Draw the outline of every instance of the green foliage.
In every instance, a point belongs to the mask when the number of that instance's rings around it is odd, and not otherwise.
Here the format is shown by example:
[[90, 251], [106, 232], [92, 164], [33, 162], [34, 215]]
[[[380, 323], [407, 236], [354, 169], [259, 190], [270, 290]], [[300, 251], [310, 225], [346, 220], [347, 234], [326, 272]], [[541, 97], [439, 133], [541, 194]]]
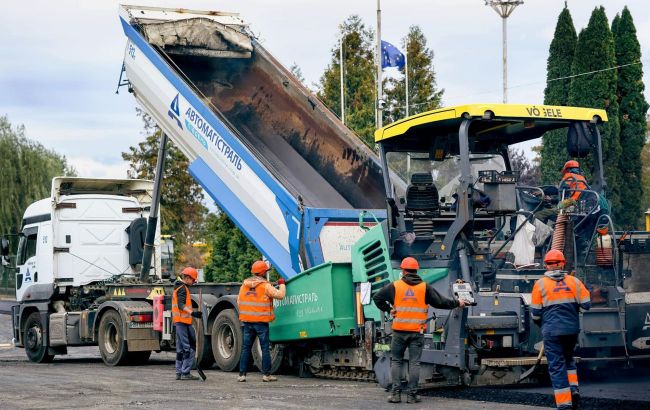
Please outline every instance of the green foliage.
[[292, 74], [303, 84], [305, 84], [305, 79], [303, 74], [302, 71], [298, 65], [294, 62], [289, 69]]
[[[568, 8], [564, 8], [558, 18], [554, 36], [550, 46], [549, 55], [547, 63], [547, 84], [545, 89], [544, 104], [551, 105], [568, 105], [568, 94], [570, 83], [571, 68], [575, 51], [577, 39], [575, 28]], [[566, 130], [556, 130], [544, 134], [542, 138], [542, 145], [540, 155], [540, 163], [541, 183], [546, 184], [557, 184], [561, 178], [560, 172], [565, 162], [569, 159], [566, 147]]]
[[[58, 176], [75, 176], [75, 170], [68, 165], [65, 157], [51, 150], [45, 148], [41, 144], [26, 138], [24, 126], [13, 127], [6, 116], [0, 116], [0, 168], [2, 172], [0, 180], [0, 235], [5, 235], [10, 242], [10, 252], [14, 252], [17, 248], [17, 235], [21, 228], [23, 213], [31, 203], [50, 196], [52, 178]], [[15, 272], [7, 267], [0, 266], [0, 294], [13, 295], [15, 284]], [[10, 259], [14, 259], [13, 254]]]
[[17, 234], [21, 226], [23, 214], [28, 205], [33, 202], [50, 196], [52, 178], [56, 176], [75, 176], [75, 170], [68, 165], [65, 157], [44, 147], [39, 143], [26, 138], [24, 126], [12, 127], [6, 116], [1, 116], [0, 121], [0, 168], [3, 174], [0, 180], [0, 234]]
[[[606, 195], [611, 203], [615, 222], [618, 218], [621, 208], [621, 186], [622, 180], [619, 164], [621, 149], [619, 138], [620, 127], [618, 117], [619, 108], [616, 95], [617, 79], [617, 70], [606, 70], [616, 65], [616, 61], [613, 35], [610, 30], [605, 11], [603, 7], [598, 7], [593, 10], [588, 26], [579, 33], [572, 69], [572, 74], [592, 73], [573, 78], [569, 91], [569, 104], [575, 106], [599, 108], [607, 111], [609, 121], [600, 128], [602, 140], [604, 171], [607, 181]], [[582, 168], [588, 170], [591, 164], [592, 158], [581, 159]]]
[[620, 194], [625, 206], [619, 210], [617, 224], [627, 228], [634, 228], [642, 223], [644, 210], [641, 203], [643, 195], [641, 152], [644, 146], [647, 129], [646, 120], [646, 114], [648, 110], [648, 104], [644, 96], [643, 69], [640, 63], [641, 57], [640, 45], [637, 37], [636, 30], [632, 17], [626, 6], [620, 16], [616, 16], [612, 25], [615, 43], [616, 57], [616, 62], [619, 67], [618, 72], [617, 92], [619, 107], [620, 135], [620, 144], [622, 148], [619, 164], [619, 169], [622, 176]]
[[[641, 208], [644, 212], [650, 210], [650, 135], [646, 135], [646, 142], [644, 147], [641, 153], [642, 175], [642, 184], [645, 188], [643, 191], [642, 202], [641, 200], [642, 205]], [[646, 117], [646, 129], [650, 129], [650, 117]]]
[[254, 261], [260, 259], [260, 253], [248, 240], [244, 235], [233, 223], [223, 211], [216, 214], [210, 214], [206, 220], [207, 234], [207, 240], [208, 244], [212, 250], [212, 255], [205, 267], [205, 273], [206, 281], [221, 282], [238, 282], [250, 276], [250, 267]]
[[[202, 203], [204, 197], [201, 188], [187, 172], [188, 160], [170, 141], [167, 145], [160, 204], [161, 226], [161, 233], [173, 235], [175, 239], [175, 269], [179, 271], [185, 267], [179, 262], [180, 252], [184, 245], [198, 238], [203, 229], [207, 210]], [[129, 147], [129, 152], [122, 152], [122, 158], [129, 162], [128, 177], [133, 178], [154, 179], [159, 146], [162, 131], [156, 128], [151, 118], [144, 111], [138, 110], [138, 114], [143, 118], [145, 141], [141, 142], [135, 147]]]
[[[427, 40], [419, 26], [411, 26], [408, 35], [402, 39], [402, 47], [407, 53], [409, 88], [409, 116], [439, 108], [444, 90], [437, 89], [435, 71], [433, 65], [434, 52], [427, 47]], [[406, 94], [405, 90], [406, 86], [404, 78], [398, 80], [391, 77], [388, 81], [389, 86], [386, 90], [388, 110], [384, 112], [388, 123], [398, 120], [406, 116]], [[405, 75], [405, 68], [400, 70]]]
[[[353, 15], [339, 26], [339, 35], [343, 40], [345, 119], [345, 124], [352, 130], [357, 133], [368, 146], [374, 147], [375, 111], [375, 75], [376, 71], [373, 55], [373, 32], [365, 27], [359, 16]], [[332, 59], [320, 80], [320, 89], [318, 96], [336, 115], [340, 115], [341, 111], [340, 90], [340, 74], [341, 64], [339, 56], [339, 44], [337, 43], [331, 50]]]

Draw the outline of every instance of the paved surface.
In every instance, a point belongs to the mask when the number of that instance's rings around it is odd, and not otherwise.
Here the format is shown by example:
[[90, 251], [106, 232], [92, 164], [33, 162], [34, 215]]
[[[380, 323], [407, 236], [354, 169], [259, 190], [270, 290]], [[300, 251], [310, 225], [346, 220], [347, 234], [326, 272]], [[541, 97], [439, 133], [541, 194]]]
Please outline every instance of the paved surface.
[[[387, 393], [373, 383], [338, 381], [281, 375], [277, 383], [262, 383], [259, 373], [249, 374], [249, 382], [241, 383], [236, 382], [236, 373], [226, 373], [213, 369], [206, 371], [208, 378], [207, 382], [175, 381], [173, 366], [174, 355], [170, 353], [153, 354], [149, 365], [134, 367], [106, 367], [101, 360], [97, 347], [69, 348], [70, 355], [56, 357], [52, 364], [34, 364], [27, 361], [23, 350], [11, 346], [11, 330], [10, 315], [0, 315], [0, 377], [3, 392], [0, 396], [0, 409], [32, 408], [37, 409], [62, 408], [210, 408], [247, 408], [388, 409], [397, 407], [386, 402]], [[421, 405], [401, 405], [409, 409], [444, 409], [453, 410], [490, 409], [534, 409], [554, 407], [550, 387], [546, 386], [497, 388], [443, 389], [427, 391]], [[583, 395], [588, 396], [583, 409], [619, 408], [650, 409], [650, 372], [642, 373], [638, 368], [634, 374], [617, 373], [614, 380], [587, 380], [582, 386]]]

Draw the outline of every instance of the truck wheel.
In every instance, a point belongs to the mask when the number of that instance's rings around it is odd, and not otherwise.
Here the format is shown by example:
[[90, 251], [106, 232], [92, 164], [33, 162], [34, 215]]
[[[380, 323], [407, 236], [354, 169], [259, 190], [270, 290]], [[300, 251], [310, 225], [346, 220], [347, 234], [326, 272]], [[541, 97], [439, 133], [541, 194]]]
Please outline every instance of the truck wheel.
[[241, 325], [233, 309], [227, 309], [220, 312], [214, 322], [212, 328], [212, 350], [215, 361], [218, 367], [224, 371], [233, 371], [238, 369], [242, 347], [243, 337]]
[[[284, 346], [285, 345], [270, 343], [271, 367], [271, 373], [275, 375], [281, 366], [283, 358]], [[252, 348], [252, 354], [254, 365], [262, 372], [262, 352], [260, 343], [257, 337], [255, 341]]]
[[197, 357], [198, 363], [201, 369], [209, 369], [215, 362], [209, 337], [205, 335], [202, 324], [202, 320], [198, 320], [194, 317], [193, 324], [197, 340], [197, 346], [195, 346], [197, 351]]
[[98, 336], [99, 349], [104, 363], [110, 366], [118, 366], [126, 363], [129, 358], [129, 354], [126, 342], [124, 339], [122, 319], [118, 312], [114, 310], [110, 310], [103, 315], [100, 322]]
[[43, 324], [39, 312], [32, 312], [27, 318], [25, 323], [24, 338], [24, 343], [26, 354], [30, 361], [37, 363], [47, 363], [52, 361], [54, 356], [48, 353], [47, 343], [46, 343]]

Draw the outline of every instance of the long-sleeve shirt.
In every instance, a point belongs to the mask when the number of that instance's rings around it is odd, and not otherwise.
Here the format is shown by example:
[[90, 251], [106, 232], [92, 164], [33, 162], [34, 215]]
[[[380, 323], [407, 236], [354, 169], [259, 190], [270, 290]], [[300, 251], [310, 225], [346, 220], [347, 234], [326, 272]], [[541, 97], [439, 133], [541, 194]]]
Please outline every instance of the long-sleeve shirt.
[[587, 310], [591, 308], [590, 294], [582, 282], [577, 278], [559, 270], [545, 272], [545, 276], [536, 282], [532, 290], [530, 310], [532, 319], [537, 323], [541, 322], [543, 336], [557, 336], [579, 333], [579, 309]]
[[[444, 297], [431, 285], [427, 283], [425, 298], [425, 303], [435, 308], [444, 309], [452, 309], [459, 306], [458, 301]], [[393, 283], [390, 283], [385, 286], [373, 296], [373, 300], [376, 306], [381, 310], [386, 312], [390, 311], [395, 299], [395, 287]], [[422, 282], [421, 277], [415, 273], [408, 273], [402, 277], [402, 280], [410, 286], [414, 286]]]

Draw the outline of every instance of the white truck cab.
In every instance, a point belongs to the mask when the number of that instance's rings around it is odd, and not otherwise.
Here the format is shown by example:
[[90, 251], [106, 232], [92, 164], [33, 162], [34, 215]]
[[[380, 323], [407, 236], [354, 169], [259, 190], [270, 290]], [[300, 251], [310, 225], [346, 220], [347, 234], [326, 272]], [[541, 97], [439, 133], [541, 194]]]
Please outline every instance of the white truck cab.
[[[148, 217], [153, 185], [151, 181], [139, 180], [97, 179], [58, 177], [53, 179], [51, 197], [35, 202], [28, 207], [24, 215], [16, 261], [16, 298], [18, 302], [49, 299], [55, 291], [64, 293], [67, 286], [77, 287], [108, 280], [123, 275], [134, 275], [134, 257], [137, 252], [131, 239], [141, 233], [143, 238], [145, 225], [133, 221]], [[156, 251], [156, 276], [160, 275], [160, 254]]]

